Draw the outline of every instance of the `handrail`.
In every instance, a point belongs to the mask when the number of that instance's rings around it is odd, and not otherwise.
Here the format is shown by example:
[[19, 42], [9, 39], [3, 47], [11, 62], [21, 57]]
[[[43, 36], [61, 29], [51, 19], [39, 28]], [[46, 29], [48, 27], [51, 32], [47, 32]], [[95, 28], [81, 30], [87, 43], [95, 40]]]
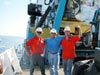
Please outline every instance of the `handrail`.
[[2, 75], [15, 75], [17, 73], [22, 73], [21, 67], [20, 66], [19, 61], [16, 54], [15, 49], [14, 47], [13, 47], [9, 49], [0, 54], [1, 60], [2, 58], [3, 66], [3, 71]]

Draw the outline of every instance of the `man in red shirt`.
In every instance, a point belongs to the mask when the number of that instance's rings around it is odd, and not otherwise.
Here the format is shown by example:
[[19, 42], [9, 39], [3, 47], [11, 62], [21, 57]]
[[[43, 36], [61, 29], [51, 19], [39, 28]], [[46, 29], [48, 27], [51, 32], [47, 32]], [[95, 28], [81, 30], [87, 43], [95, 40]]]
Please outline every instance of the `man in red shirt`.
[[[76, 42], [80, 40], [81, 31], [80, 33], [79, 31], [79, 35], [71, 35], [70, 33], [70, 29], [67, 25], [67, 28], [66, 26], [64, 30], [65, 36], [62, 40], [61, 42], [62, 48], [62, 55], [64, 70], [64, 75], [71, 75], [71, 71], [73, 63], [73, 60], [76, 56], [75, 50], [75, 46]], [[77, 29], [78, 27], [80, 32], [80, 27], [79, 26], [78, 25]]]
[[[26, 46], [29, 46], [30, 48], [30, 75], [33, 75], [34, 71], [34, 64], [38, 64], [40, 68], [41, 72], [42, 75], [45, 75], [45, 71], [44, 58], [43, 57], [45, 45], [44, 40], [45, 39], [41, 38], [42, 28], [40, 28], [40, 27], [36, 29], [36, 35], [26, 42]], [[27, 51], [26, 53], [28, 55], [29, 55]]]

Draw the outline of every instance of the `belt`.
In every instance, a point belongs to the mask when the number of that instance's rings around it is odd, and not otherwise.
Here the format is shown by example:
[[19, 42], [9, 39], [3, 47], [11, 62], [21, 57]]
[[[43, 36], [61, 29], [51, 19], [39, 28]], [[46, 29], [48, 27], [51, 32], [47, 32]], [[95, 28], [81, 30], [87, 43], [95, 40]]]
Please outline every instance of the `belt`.
[[58, 52], [53, 53], [53, 52], [48, 51], [48, 53], [53, 54], [57, 54]]

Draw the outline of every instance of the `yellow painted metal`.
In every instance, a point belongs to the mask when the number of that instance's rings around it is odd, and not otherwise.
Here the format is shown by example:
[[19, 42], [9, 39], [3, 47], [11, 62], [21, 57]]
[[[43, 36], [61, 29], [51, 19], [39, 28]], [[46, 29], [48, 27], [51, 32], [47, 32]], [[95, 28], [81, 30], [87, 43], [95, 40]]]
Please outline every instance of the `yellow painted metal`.
[[[63, 28], [66, 26], [69, 26], [71, 30], [71, 33], [74, 33], [75, 31], [75, 26], [79, 25], [81, 28], [82, 33], [86, 33], [90, 31], [90, 29], [91, 25], [87, 23], [83, 22], [73, 21], [62, 21], [62, 23], [60, 27], [64, 27]], [[50, 37], [50, 28], [43, 28], [43, 32], [42, 37], [45, 38]], [[35, 32], [35, 27], [31, 27], [31, 30], [34, 34]]]
[[[45, 38], [50, 37], [50, 28], [43, 28], [43, 32], [42, 37]], [[35, 27], [31, 27], [31, 30], [34, 34], [35, 32]]]
[[76, 32], [75, 31], [75, 26], [79, 25], [81, 28], [82, 33], [86, 33], [90, 31], [91, 27], [91, 25], [87, 23], [83, 22], [73, 21], [62, 21], [62, 23], [60, 27], [62, 27], [69, 26], [71, 30], [72, 33]]

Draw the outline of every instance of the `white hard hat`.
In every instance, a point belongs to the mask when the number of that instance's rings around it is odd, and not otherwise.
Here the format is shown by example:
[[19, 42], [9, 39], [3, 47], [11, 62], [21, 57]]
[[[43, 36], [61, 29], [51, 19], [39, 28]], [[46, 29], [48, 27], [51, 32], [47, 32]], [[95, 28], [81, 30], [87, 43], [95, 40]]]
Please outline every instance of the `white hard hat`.
[[68, 26], [67, 25], [64, 29], [64, 33], [66, 31], [70, 31], [70, 27]]
[[55, 30], [54, 28], [50, 30], [50, 33], [56, 33], [57, 34], [56, 28]]
[[43, 32], [42, 28], [40, 27], [39, 26], [36, 30], [36, 32]]

